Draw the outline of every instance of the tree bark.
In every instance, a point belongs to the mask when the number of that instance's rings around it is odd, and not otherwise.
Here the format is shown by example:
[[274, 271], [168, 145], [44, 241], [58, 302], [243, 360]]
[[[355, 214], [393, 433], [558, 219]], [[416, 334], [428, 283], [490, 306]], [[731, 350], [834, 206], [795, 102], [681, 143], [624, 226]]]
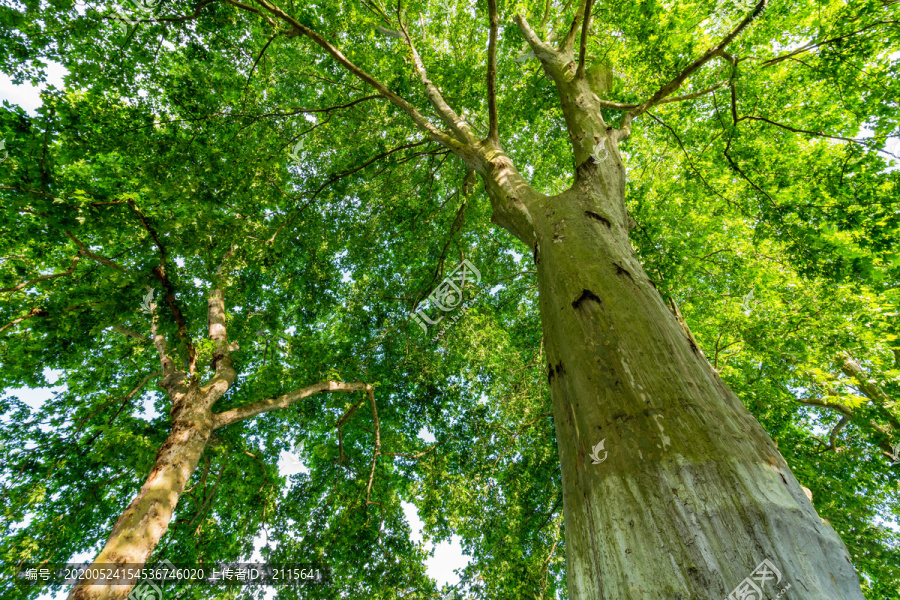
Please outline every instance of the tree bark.
[[[139, 568], [143, 566], [166, 531], [179, 499], [196, 467], [213, 429], [213, 416], [198, 388], [194, 386], [174, 408], [172, 432], [159, 450], [153, 467], [140, 491], [116, 522], [106, 544], [94, 561], [92, 566], [107, 565], [128, 565], [132, 568]], [[69, 596], [69, 600], [117, 600], [127, 598], [136, 579], [129, 579], [125, 585], [96, 584], [93, 579], [84, 579], [74, 587]]]
[[[583, 162], [575, 187], [557, 197], [536, 200], [529, 206], [534, 226], [541, 313], [563, 480], [569, 600], [648, 598], [695, 600], [724, 598], [766, 558], [783, 574], [780, 583], [763, 591], [773, 595], [790, 582], [790, 597], [838, 600], [862, 600], [858, 579], [842, 540], [820, 518], [766, 432], [720, 378], [662, 300], [630, 247], [620, 181], [624, 180], [617, 151], [611, 149], [609, 157]], [[605, 448], [592, 452], [602, 440]]]

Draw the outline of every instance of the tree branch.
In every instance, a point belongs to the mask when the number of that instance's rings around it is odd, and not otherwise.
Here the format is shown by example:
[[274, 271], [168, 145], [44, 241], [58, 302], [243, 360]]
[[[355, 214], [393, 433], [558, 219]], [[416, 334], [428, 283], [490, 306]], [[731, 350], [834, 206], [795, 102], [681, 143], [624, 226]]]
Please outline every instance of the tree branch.
[[458, 151], [463, 149], [460, 142], [443, 133], [430, 124], [420, 112], [408, 102], [372, 76], [353, 63], [336, 48], [316, 32], [306, 27], [279, 8], [266, 0], [257, 0], [258, 3], [271, 13], [292, 26], [292, 30], [286, 34], [302, 34], [321, 47], [327, 52], [339, 63], [359, 78], [373, 87], [410, 117], [417, 126], [437, 141]]
[[497, 41], [499, 18], [496, 0], [488, 0], [489, 18], [489, 44], [488, 53], [487, 86], [489, 117], [489, 129], [488, 138], [492, 140], [499, 140], [498, 127], [498, 119], [496, 101], [496, 63]]
[[[325, 188], [341, 178], [348, 176], [369, 166], [375, 162], [398, 151], [415, 147], [428, 143], [426, 139], [422, 141], [404, 144], [382, 153], [365, 162], [361, 165], [352, 168], [332, 177], [315, 190], [312, 195], [302, 207], [277, 228], [271, 237], [266, 242], [272, 243], [279, 232], [303, 212], [306, 208]], [[284, 196], [292, 197], [287, 194], [276, 184], [270, 181]]]
[[151, 318], [151, 334], [153, 339], [153, 343], [159, 356], [162, 369], [163, 378], [159, 384], [169, 392], [169, 387], [173, 382], [174, 376], [179, 374], [175, 367], [175, 363], [169, 355], [165, 337], [158, 329], [158, 318], [154, 309], [154, 313]]
[[110, 267], [120, 271], [124, 271], [124, 269], [112, 260], [93, 253], [76, 237], [69, 231], [65, 229], [64, 233], [75, 242], [78, 247], [81, 255], [89, 258], [99, 263]]
[[225, 255], [216, 273], [216, 283], [208, 298], [208, 326], [209, 338], [215, 345], [213, 350], [212, 365], [215, 374], [210, 381], [203, 389], [209, 407], [213, 404], [230, 388], [236, 377], [236, 372], [233, 367], [227, 335], [226, 320], [224, 303], [223, 280], [228, 270], [226, 265], [235, 252], [233, 247]]
[[582, 31], [580, 46], [578, 67], [576, 73], [576, 78], [583, 79], [585, 75], [585, 66], [587, 42], [589, 32], [593, 0], [587, 0], [584, 4]]
[[802, 133], [814, 136], [854, 143], [872, 149], [890, 156], [894, 158], [900, 158], [888, 151], [880, 148], [874, 147], [861, 140], [826, 134], [821, 131], [817, 132], [796, 128], [773, 121], [764, 117], [750, 116], [744, 116], [739, 118], [735, 117], [735, 123], [746, 120], [761, 121], [795, 133]]
[[585, 13], [586, 4], [586, 0], [581, 0], [580, 3], [568, 32], [561, 41], [559, 48], [559, 52], [571, 52], [574, 47], [574, 40], [577, 33], [583, 17]]
[[288, 393], [278, 397], [255, 402], [220, 413], [214, 414], [214, 430], [263, 413], [285, 408], [307, 397], [324, 392], [344, 392], [367, 391], [374, 388], [369, 384], [356, 382], [349, 383], [330, 381], [323, 381]]
[[559, 60], [559, 53], [547, 44], [542, 41], [530, 26], [525, 17], [516, 13], [514, 19], [520, 31], [523, 35], [537, 58], [543, 62], [553, 62]]
[[405, 42], [410, 50], [414, 68], [422, 83], [425, 88], [427, 97], [444, 123], [456, 134], [456, 139], [467, 145], [475, 142], [476, 138], [468, 124], [447, 103], [438, 89], [429, 78], [423, 62], [412, 42], [411, 38], [399, 12], [399, 3], [398, 6], [398, 19]]
[[840, 41], [878, 26], [883, 25], [897, 24], [899, 21], [890, 20], [885, 21], [878, 21], [860, 29], [840, 36], [819, 42], [814, 42], [790, 52], [766, 61], [760, 65], [763, 69], [788, 59], [796, 55], [812, 50], [816, 49], [825, 45]]
[[630, 111], [623, 119], [623, 127], [627, 119], [629, 125], [632, 118], [638, 116], [650, 108], [659, 103], [666, 97], [679, 88], [685, 80], [698, 70], [714, 57], [719, 54], [762, 12], [766, 5], [766, 0], [760, 0], [753, 12], [744, 19], [716, 45], [709, 49], [674, 78], [663, 86], [647, 100]]
[[875, 405], [879, 413], [897, 433], [900, 433], [900, 420], [890, 412], [888, 405], [892, 401], [880, 388], [875, 381], [871, 380], [859, 364], [847, 352], [842, 352], [835, 357], [839, 367], [844, 374], [857, 382], [857, 386]]
[[161, 262], [159, 266], [155, 267], [152, 271], [163, 286], [166, 302], [172, 312], [176, 322], [178, 334], [188, 353], [189, 363], [189, 371], [192, 376], [196, 373], [196, 362], [197, 358], [196, 351], [193, 345], [185, 318], [176, 301], [174, 288], [167, 276], [165, 270], [167, 259], [167, 253], [157, 234], [137, 207], [134, 201], [129, 199], [128, 204], [138, 216], [143, 226], [147, 230], [160, 252]]
[[113, 325], [112, 330], [125, 336], [136, 340], [144, 342], [148, 341], [152, 341], [152, 338], [142, 335], [123, 326], [119, 325]]
[[837, 452], [838, 448], [836, 446], [836, 438], [839, 433], [847, 423], [851, 420], [849, 416], [843, 415], [837, 425], [832, 429], [829, 440], [830, 440], [830, 444], [828, 449], [830, 449]]
[[366, 391], [371, 404], [375, 429], [375, 437], [373, 455], [369, 479], [367, 488], [366, 505], [377, 504], [370, 501], [371, 491], [373, 484], [377, 459], [380, 454], [381, 441], [380, 438], [380, 426], [376, 406], [374, 395], [374, 389], [370, 386]]
[[68, 276], [72, 274], [81, 258], [81, 252], [78, 252], [73, 256], [72, 261], [68, 269], [62, 272], [40, 276], [32, 280], [26, 281], [12, 287], [0, 289], [0, 293], [14, 292], [30, 286], [38, 282], [60, 277]]

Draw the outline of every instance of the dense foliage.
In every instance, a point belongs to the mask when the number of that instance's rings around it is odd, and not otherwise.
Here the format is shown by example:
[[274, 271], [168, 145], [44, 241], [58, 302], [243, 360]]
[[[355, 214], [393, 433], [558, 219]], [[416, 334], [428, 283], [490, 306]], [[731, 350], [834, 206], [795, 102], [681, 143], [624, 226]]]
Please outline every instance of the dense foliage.
[[[400, 110], [258, 3], [161, 1], [121, 28], [111, 5], [27, 1], [0, 6], [0, 66], [18, 81], [38, 81], [51, 59], [67, 67], [66, 88], [46, 92], [36, 116], [7, 103], [0, 112], [0, 134], [9, 157], [0, 164], [0, 387], [44, 386], [46, 369], [61, 371], [64, 390], [36, 409], [9, 393], [2, 397], [0, 560], [7, 567], [23, 562], [62, 562], [101, 543], [142, 482], [169, 428], [167, 399], [155, 389], [159, 366], [141, 304], [149, 289], [162, 294], [152, 271], [164, 257], [192, 338], [204, 340], [206, 294], [224, 256], [234, 251], [225, 297], [238, 380], [216, 411], [328, 379], [376, 384], [377, 416], [363, 404], [339, 429], [334, 425], [363, 395], [321, 395], [218, 431], [154, 558], [205, 563], [250, 555], [255, 537], [265, 532], [271, 561], [323, 560], [332, 566], [337, 587], [282, 590], [279, 597], [436, 598], [440, 594], [423, 569], [424, 549], [411, 543], [400, 502], [415, 503], [433, 540], [459, 535], [472, 560], [452, 598], [553, 598], [565, 596], [565, 559], [559, 473], [530, 250], [493, 224], [482, 184], [448, 151], [421, 134]], [[625, 149], [633, 246], [662, 294], [684, 315], [705, 355], [769, 432], [823, 517], [842, 535], [870, 599], [900, 599], [900, 483], [895, 448], [900, 442], [900, 210], [900, 173], [884, 147], [898, 129], [900, 5], [893, 1], [773, 1], [721, 58], [707, 64], [685, 85], [684, 94], [716, 88], [686, 101], [662, 104], [637, 119]], [[294, 3], [283, 9], [334, 44], [350, 59], [432, 118], [399, 30], [406, 26], [433, 82], [480, 134], [486, 129], [487, 3], [448, 0], [401, 7], [366, 2]], [[589, 68], [612, 102], [638, 104], [713, 44], [753, 7], [740, 2], [597, 2], [586, 50]], [[567, 32], [575, 6], [537, 2], [501, 2], [496, 85], [501, 140], [520, 170], [542, 193], [558, 193], [572, 182], [572, 156], [558, 98], [510, 17], [521, 12], [546, 39]], [[436, 339], [437, 326], [424, 333], [408, 316], [462, 258], [481, 271], [465, 313]], [[310, 472], [281, 478], [275, 463], [283, 450], [298, 453]], [[160, 321], [174, 346], [178, 319], [160, 302]], [[0, 583], [4, 597], [35, 597], [37, 592]], [[178, 598], [204, 597], [210, 590], [179, 587]], [[200, 364], [208, 363], [212, 349], [198, 341]], [[436, 436], [432, 445], [418, 437], [423, 426]], [[372, 458], [376, 431], [383, 454]]]

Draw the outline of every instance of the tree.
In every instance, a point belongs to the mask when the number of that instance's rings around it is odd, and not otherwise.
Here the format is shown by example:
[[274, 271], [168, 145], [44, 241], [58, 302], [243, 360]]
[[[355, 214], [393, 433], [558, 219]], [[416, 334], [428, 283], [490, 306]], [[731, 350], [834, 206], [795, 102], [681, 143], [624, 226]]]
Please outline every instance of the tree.
[[[804, 230], [809, 195], [822, 196], [825, 187], [788, 181], [803, 169], [794, 164], [777, 171], [778, 154], [758, 148], [747, 127], [757, 126], [792, 135], [801, 152], [842, 173], [853, 154], [842, 157], [819, 137], [864, 146], [870, 142], [850, 138], [868, 121], [881, 139], [896, 126], [893, 114], [878, 104], [863, 109], [862, 100], [878, 75], [850, 75], [841, 67], [846, 53], [876, 68], [885, 68], [872, 32], [895, 31], [880, 3], [831, 8], [825, 17], [813, 16], [808, 7], [755, 6], [729, 27], [716, 22], [697, 30], [696, 6], [642, 7], [617, 11], [585, 1], [572, 13], [550, 2], [536, 33], [526, 18], [527, 7], [515, 15], [515, 27], [499, 28], [500, 14], [493, 2], [468, 13], [446, 4], [455, 21], [447, 28], [430, 12], [389, 14], [372, 3], [365, 18], [357, 7], [304, 7], [288, 12], [262, 1], [259, 8], [232, 5], [260, 17], [258, 36], [271, 41], [304, 36], [333, 58], [320, 69], [332, 76], [336, 64], [374, 89], [431, 140], [445, 146], [482, 179], [493, 212], [492, 220], [525, 244], [536, 265], [543, 333], [542, 358], [553, 401], [565, 513], [569, 597], [628, 597], [632, 595], [707, 597], [726, 594], [765, 557], [777, 565], [794, 587], [822, 597], [860, 597], [858, 583], [841, 540], [817, 515], [771, 440], [709, 364], [674, 301], [667, 305], [629, 243], [634, 221], [626, 209], [625, 141], [632, 137], [629, 152], [639, 159], [661, 134], [675, 138], [693, 186], [763, 224], [754, 231], [760, 238], [784, 233], [799, 269], [817, 271], [809, 241], [825, 247], [820, 255], [838, 254], [850, 245], [827, 229], [841, 219], [816, 213], [821, 231]], [[536, 116], [537, 130], [556, 117], [551, 109], [525, 107], [523, 97], [561, 108], [574, 165], [574, 182], [558, 172], [561, 147], [543, 157], [526, 158], [530, 184], [515, 167], [516, 153], [501, 146], [501, 125], [512, 131], [503, 140], [521, 153], [535, 144], [513, 128]], [[845, 257], [845, 276], [869, 283], [892, 273], [891, 244], [873, 245], [866, 254]], [[453, 77], [485, 56], [482, 43], [458, 38], [460, 30], [487, 26], [486, 107], [477, 99], [472, 79]], [[782, 109], [793, 99], [790, 92], [765, 87], [778, 79], [818, 88], [807, 101], [824, 119], [812, 125], [813, 108], [785, 124]], [[524, 40], [555, 88], [555, 100], [539, 75], [516, 80], [514, 60]], [[885, 397], [869, 386], [873, 403], [885, 407], [867, 426], [888, 448], [895, 434]], [[704, 146], [722, 150], [719, 171], [705, 177], [690, 155]], [[768, 46], [785, 22], [809, 43], [780, 53]], [[453, 110], [445, 98], [488, 116], [485, 136], [475, 134], [477, 125]], [[868, 172], [860, 160], [852, 172], [865, 190], [896, 179]], [[846, 101], [821, 88], [852, 76], [858, 96]], [[413, 87], [399, 58], [388, 53], [392, 44], [403, 46], [420, 81]], [[420, 58], [413, 40], [433, 38], [446, 30], [450, 46], [433, 43]], [[632, 120], [649, 116], [662, 127], [632, 132]], [[210, 5], [213, 22], [235, 18], [232, 8]], [[443, 129], [405, 97], [428, 101]], [[498, 69], [507, 79], [505, 100], [497, 97]], [[336, 48], [324, 32], [342, 32], [343, 48]], [[687, 120], [687, 141], [668, 123]], [[647, 39], [633, 49], [617, 43], [621, 39]], [[689, 82], [697, 90], [675, 97], [675, 91]], [[796, 58], [802, 53], [815, 57], [815, 68]], [[653, 31], [654, 18], [664, 23], [665, 37]], [[593, 14], [600, 26], [606, 30], [591, 37]], [[659, 242], [644, 231], [640, 246]], [[364, 44], [384, 52], [376, 61]], [[651, 78], [653, 67], [672, 75]]]

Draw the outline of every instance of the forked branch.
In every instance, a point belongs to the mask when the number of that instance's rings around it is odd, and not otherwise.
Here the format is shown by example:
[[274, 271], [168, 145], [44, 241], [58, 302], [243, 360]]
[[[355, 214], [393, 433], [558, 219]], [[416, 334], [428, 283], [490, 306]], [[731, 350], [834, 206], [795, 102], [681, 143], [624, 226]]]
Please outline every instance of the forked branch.
[[586, 11], [587, 0], [581, 0], [568, 32], [561, 41], [559, 48], [559, 52], [571, 52], [574, 46], [574, 40]]
[[421, 129], [426, 132], [436, 141], [456, 150], [463, 150], [461, 142], [452, 138], [431, 125], [424, 116], [412, 105], [378, 80], [351, 61], [339, 50], [315, 31], [306, 27], [278, 7], [266, 0], [256, 0], [264, 9], [290, 25], [292, 29], [286, 34], [291, 35], [302, 34], [321, 47], [327, 52], [340, 64], [360, 79], [369, 84], [401, 110]]
[[687, 78], [695, 73], [714, 57], [722, 54], [727, 46], [764, 10], [767, 0], [760, 0], [753, 12], [747, 16], [717, 44], [709, 49], [683, 70], [674, 78], [663, 86], [648, 99], [629, 111], [623, 118], [621, 128], [626, 135], [630, 132], [631, 120], [656, 105], [679, 88]]
[[587, 43], [590, 27], [591, 13], [593, 2], [593, 0], [586, 0], [584, 6], [582, 32], [580, 43], [579, 61], [576, 76], [579, 79], [584, 78], [585, 74], [585, 67]]
[[167, 253], [157, 233], [137, 207], [134, 201], [129, 199], [128, 204], [137, 215], [159, 250], [161, 258], [159, 266], [155, 267], [152, 271], [163, 287], [165, 300], [175, 319], [179, 338], [185, 346], [188, 353], [189, 363], [189, 371], [193, 376], [196, 372], [197, 354], [192, 342], [186, 320], [176, 300], [174, 287], [166, 274]]

